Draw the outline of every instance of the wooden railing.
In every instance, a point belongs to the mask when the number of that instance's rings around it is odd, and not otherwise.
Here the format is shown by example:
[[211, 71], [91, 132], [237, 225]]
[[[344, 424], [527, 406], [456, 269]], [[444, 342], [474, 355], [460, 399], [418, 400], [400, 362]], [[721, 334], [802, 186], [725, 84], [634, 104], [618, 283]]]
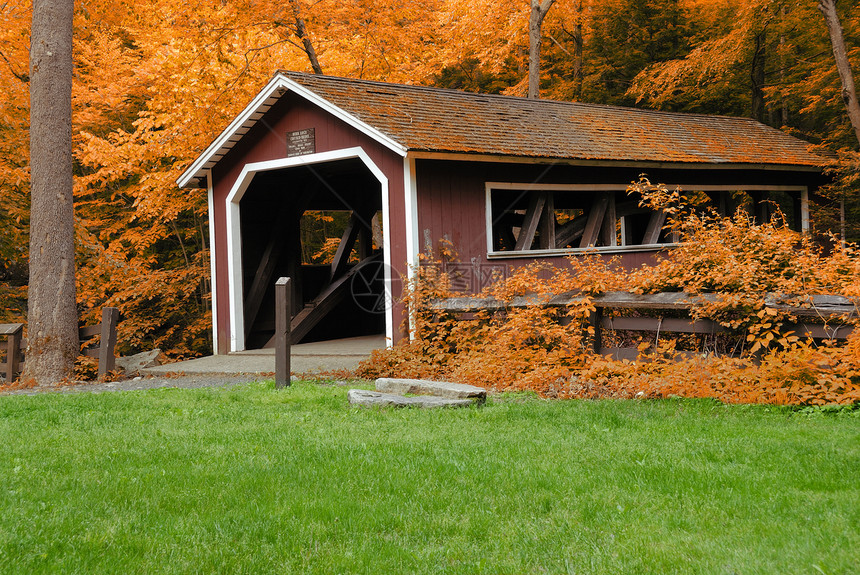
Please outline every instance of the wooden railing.
[[[711, 319], [663, 317], [660, 312], [684, 312], [688, 315], [697, 304], [720, 302], [718, 294], [704, 294], [694, 295], [678, 292], [651, 294], [638, 294], [626, 292], [608, 292], [597, 296], [586, 296], [576, 293], [568, 293], [552, 296], [529, 295], [515, 297], [510, 303], [492, 298], [468, 297], [449, 298], [431, 302], [428, 308], [439, 313], [472, 314], [483, 310], [497, 312], [535, 306], [560, 308], [590, 300], [595, 309], [590, 318], [590, 325], [594, 327], [592, 346], [594, 351], [619, 357], [635, 357], [635, 348], [603, 348], [603, 330], [646, 332], [666, 332], [700, 334], [727, 334], [731, 331]], [[792, 332], [800, 337], [819, 339], [844, 339], [856, 328], [851, 320], [858, 318], [858, 301], [839, 295], [783, 296], [768, 294], [763, 297], [765, 307], [788, 313], [798, 319], [795, 323], [783, 323], [783, 331]], [[657, 317], [638, 317], [608, 316], [604, 310], [635, 310], [653, 314]]]
[[[100, 323], [93, 326], [80, 328], [79, 335], [83, 347], [82, 354], [91, 357], [98, 358], [98, 376], [101, 377], [115, 369], [115, 348], [117, 340], [117, 326], [119, 315], [119, 309], [105, 306], [102, 310], [102, 319]], [[87, 343], [98, 335], [99, 343], [97, 347], [89, 347]]]
[[[106, 307], [102, 309], [102, 320], [100, 324], [79, 328], [79, 336], [82, 346], [82, 354], [91, 357], [98, 358], [98, 372], [99, 378], [115, 369], [115, 347], [117, 339], [117, 327], [119, 312], [118, 308]], [[5, 361], [0, 364], [0, 371], [5, 377], [5, 381], [12, 381], [18, 376], [25, 359], [24, 353], [28, 342], [22, 337], [24, 324], [18, 323], [9, 324], [0, 324], [0, 337], [6, 337], [5, 356]], [[88, 344], [99, 335], [98, 346], [92, 346]]]
[[0, 364], [0, 372], [2, 372], [6, 381], [12, 381], [16, 377], [20, 370], [20, 363], [23, 340], [22, 336], [24, 324], [18, 323], [10, 323], [6, 324], [0, 324], [0, 337], [6, 337], [5, 354], [5, 361]]

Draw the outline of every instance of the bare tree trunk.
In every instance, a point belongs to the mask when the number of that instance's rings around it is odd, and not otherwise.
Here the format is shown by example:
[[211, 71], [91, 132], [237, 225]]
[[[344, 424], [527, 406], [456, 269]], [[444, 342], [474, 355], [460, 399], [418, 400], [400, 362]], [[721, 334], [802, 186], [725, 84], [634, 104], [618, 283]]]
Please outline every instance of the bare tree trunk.
[[842, 86], [842, 99], [845, 105], [857, 139], [860, 144], [860, 107], [858, 103], [853, 74], [844, 43], [843, 30], [836, 9], [836, 0], [819, 0], [818, 8], [823, 13], [829, 34], [836, 64]]
[[780, 78], [780, 88], [781, 126], [788, 126], [789, 120], [789, 112], [786, 85], [786, 53], [787, 47], [785, 35], [785, 21], [787, 16], [788, 10], [787, 6], [782, 6], [781, 11], [779, 50]]
[[751, 114], [754, 119], [760, 122], [764, 122], [765, 105], [764, 100], [766, 41], [766, 30], [762, 30], [754, 37], [754, 49], [750, 72], [751, 86]]
[[584, 45], [583, 38], [583, 4], [581, 0], [576, 3], [577, 16], [572, 35], [574, 46], [573, 55], [574, 59], [573, 66], [573, 81], [577, 100], [582, 99], [583, 80], [584, 76], [583, 69], [583, 49]]
[[[836, 0], [819, 0], [818, 7], [823, 14], [830, 38], [835, 61], [842, 85], [842, 99], [855, 132], [855, 136], [860, 144], [860, 106], [858, 102], [853, 74], [844, 43], [843, 30], [836, 9]], [[842, 245], [845, 246], [846, 234], [845, 203], [845, 196], [844, 191], [840, 201], [840, 228]]]
[[314, 73], [320, 75], [324, 75], [313, 45], [308, 33], [305, 22], [301, 14], [301, 7], [298, 0], [290, 0], [290, 3], [295, 21], [295, 26], [296, 34], [301, 40], [306, 54], [311, 64]]
[[79, 351], [75, 290], [75, 271], [72, 146], [71, 135], [71, 97], [73, 68], [72, 47], [74, 0], [34, 0], [31, 33], [30, 62], [30, 166], [31, 200], [28, 309], [28, 347], [23, 378], [42, 383], [56, 382], [70, 375]]
[[529, 77], [528, 98], [539, 98], [540, 80], [540, 62], [541, 40], [541, 31], [543, 20], [556, 0], [531, 0], [531, 9], [529, 21]]

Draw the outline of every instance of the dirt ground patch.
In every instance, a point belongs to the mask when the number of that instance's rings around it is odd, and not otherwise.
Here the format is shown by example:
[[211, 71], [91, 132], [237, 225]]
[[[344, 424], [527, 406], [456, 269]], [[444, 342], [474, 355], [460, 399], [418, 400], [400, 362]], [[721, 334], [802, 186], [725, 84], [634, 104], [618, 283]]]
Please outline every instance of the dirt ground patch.
[[275, 375], [261, 374], [195, 374], [193, 375], [161, 376], [143, 376], [112, 382], [75, 382], [18, 389], [6, 389], [0, 388], [0, 395], [16, 395], [21, 394], [30, 395], [40, 393], [62, 393], [126, 391], [143, 390], [163, 388], [180, 388], [187, 389], [207, 387], [222, 387], [263, 380], [272, 379]]

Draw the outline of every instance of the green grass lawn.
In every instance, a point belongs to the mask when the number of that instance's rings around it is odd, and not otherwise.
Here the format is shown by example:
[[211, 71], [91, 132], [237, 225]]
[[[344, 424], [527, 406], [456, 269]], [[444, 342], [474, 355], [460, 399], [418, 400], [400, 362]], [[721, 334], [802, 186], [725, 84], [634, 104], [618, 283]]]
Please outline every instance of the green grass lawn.
[[345, 388], [302, 383], [281, 391], [268, 384], [218, 389], [0, 397], [0, 571], [4, 573], [650, 573], [858, 573], [860, 569], [860, 418], [800, 414], [777, 408], [721, 405], [710, 401], [544, 401], [528, 396], [497, 397], [484, 407], [461, 410], [371, 410], [348, 407]]

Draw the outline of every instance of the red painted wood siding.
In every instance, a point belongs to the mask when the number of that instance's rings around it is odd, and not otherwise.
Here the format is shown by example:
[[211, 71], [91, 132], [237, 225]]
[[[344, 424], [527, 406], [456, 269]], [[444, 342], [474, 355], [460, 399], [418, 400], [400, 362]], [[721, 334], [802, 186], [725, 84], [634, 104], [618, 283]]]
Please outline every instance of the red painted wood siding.
[[[418, 192], [418, 234], [421, 251], [425, 250], [429, 239], [434, 250], [442, 238], [450, 240], [458, 252], [460, 260], [475, 279], [481, 269], [491, 270], [500, 266], [509, 270], [533, 262], [534, 258], [487, 258], [486, 206], [486, 182], [569, 184], [626, 184], [638, 179], [644, 168], [586, 167], [545, 164], [519, 164], [438, 160], [416, 160], [416, 177]], [[815, 174], [751, 170], [725, 170], [700, 168], [681, 170], [648, 170], [652, 182], [754, 185], [758, 184], [817, 185]], [[655, 261], [656, 251], [620, 253], [622, 265], [631, 268]], [[566, 264], [566, 256], [541, 256], [535, 258], [562, 266]], [[482, 287], [476, 282], [472, 282], [476, 292]]]
[[[391, 249], [393, 267], [397, 272], [406, 275], [406, 250], [403, 159], [397, 154], [313, 104], [289, 92], [266, 113], [248, 133], [213, 167], [214, 197], [215, 251], [219, 354], [228, 352], [230, 339], [229, 296], [229, 283], [227, 261], [226, 217], [227, 213], [226, 198], [246, 164], [277, 159], [286, 157], [286, 132], [315, 128], [316, 153], [356, 147], [361, 147], [388, 178], [392, 244]], [[401, 310], [395, 310], [395, 330], [400, 322]], [[395, 290], [400, 283], [395, 282]]]

